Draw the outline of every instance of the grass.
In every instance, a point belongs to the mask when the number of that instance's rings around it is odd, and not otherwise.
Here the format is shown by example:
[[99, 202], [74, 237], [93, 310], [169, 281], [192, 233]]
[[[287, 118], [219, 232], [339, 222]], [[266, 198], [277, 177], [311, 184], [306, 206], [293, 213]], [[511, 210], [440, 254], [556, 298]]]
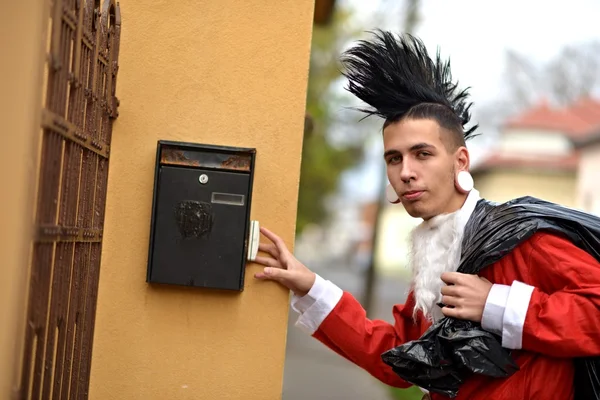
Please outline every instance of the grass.
[[397, 400], [421, 400], [423, 396], [423, 392], [416, 386], [411, 387], [406, 389], [401, 389], [397, 388], [389, 387], [389, 391], [392, 399]]

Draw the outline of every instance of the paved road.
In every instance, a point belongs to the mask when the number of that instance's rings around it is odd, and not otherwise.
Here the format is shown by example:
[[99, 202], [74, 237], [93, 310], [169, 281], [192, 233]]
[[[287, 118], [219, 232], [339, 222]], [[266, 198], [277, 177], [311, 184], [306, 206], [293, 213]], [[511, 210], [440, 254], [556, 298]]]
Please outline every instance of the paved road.
[[[385, 387], [366, 372], [337, 355], [323, 345], [294, 326], [298, 315], [290, 308], [283, 389], [283, 400], [342, 400], [390, 400]], [[392, 322], [391, 312], [393, 304], [402, 303], [406, 297], [407, 284], [399, 278], [387, 278], [379, 279], [376, 286], [376, 300], [372, 318], [381, 319]], [[361, 275], [348, 269], [334, 268], [323, 268], [314, 270], [325, 278], [330, 280], [345, 290], [349, 291], [360, 299], [363, 279]]]

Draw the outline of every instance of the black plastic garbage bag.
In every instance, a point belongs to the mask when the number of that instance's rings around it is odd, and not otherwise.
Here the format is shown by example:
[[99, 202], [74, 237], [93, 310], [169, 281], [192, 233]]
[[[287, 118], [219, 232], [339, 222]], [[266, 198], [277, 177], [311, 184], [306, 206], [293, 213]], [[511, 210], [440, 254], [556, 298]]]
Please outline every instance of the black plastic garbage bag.
[[[382, 353], [382, 360], [394, 370], [402, 379], [426, 389], [455, 398], [461, 385], [472, 373], [499, 378], [508, 377], [518, 370], [507, 349], [502, 348], [500, 337], [484, 331], [478, 323], [450, 318], [443, 318], [435, 323], [417, 340], [406, 343]], [[480, 200], [466, 226], [458, 272], [476, 274], [486, 267], [496, 262], [538, 231], [542, 230], [562, 235], [600, 261], [600, 218], [572, 209], [531, 197], [524, 197], [502, 204]], [[575, 400], [600, 400], [600, 357], [575, 358]]]
[[468, 321], [445, 318], [438, 323], [434, 325], [418, 340], [412, 341], [388, 351], [383, 356], [386, 363], [392, 366], [395, 373], [414, 384], [426, 389], [454, 397], [459, 386], [470, 373], [478, 373], [494, 377], [507, 377], [519, 369], [505, 349], [502, 348], [497, 338]]

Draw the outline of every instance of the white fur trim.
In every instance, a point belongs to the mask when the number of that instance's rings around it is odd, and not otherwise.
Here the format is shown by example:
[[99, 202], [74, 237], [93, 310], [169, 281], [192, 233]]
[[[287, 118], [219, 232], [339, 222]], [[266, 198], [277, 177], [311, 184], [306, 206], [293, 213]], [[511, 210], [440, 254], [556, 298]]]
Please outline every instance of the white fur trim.
[[317, 274], [314, 285], [306, 296], [301, 297], [293, 296], [292, 303], [292, 308], [301, 314], [294, 326], [299, 328], [310, 335], [313, 335], [323, 321], [335, 307], [340, 300], [343, 294], [343, 290], [331, 282], [322, 278]]
[[530, 301], [534, 287], [515, 280], [511, 286], [504, 313], [502, 335], [502, 346], [509, 349], [513, 349], [517, 350], [522, 348], [522, 341], [523, 329]]
[[503, 327], [503, 320], [506, 306], [510, 292], [511, 287], [507, 285], [494, 284], [489, 293], [485, 304], [481, 324], [483, 329], [487, 331], [498, 335], [502, 335]]

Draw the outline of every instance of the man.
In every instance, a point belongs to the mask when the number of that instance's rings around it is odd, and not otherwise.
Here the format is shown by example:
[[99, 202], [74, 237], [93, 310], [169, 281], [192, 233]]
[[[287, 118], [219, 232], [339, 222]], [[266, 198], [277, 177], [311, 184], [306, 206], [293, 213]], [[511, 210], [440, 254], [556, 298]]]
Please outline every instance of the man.
[[[477, 276], [458, 273], [464, 229], [480, 198], [468, 175], [470, 157], [464, 141], [473, 135], [474, 129], [463, 130], [470, 118], [466, 91], [459, 92], [451, 80], [449, 64], [431, 60], [421, 42], [411, 37], [398, 38], [380, 31], [372, 41], [363, 41], [346, 53], [344, 58], [350, 91], [374, 109], [363, 111], [383, 117], [384, 159], [395, 202], [400, 202], [411, 216], [424, 219], [412, 234], [411, 266], [413, 278], [406, 304], [394, 306], [393, 312], [395, 323], [367, 319], [365, 311], [353, 296], [315, 274], [293, 257], [279, 236], [264, 228], [260, 230], [273, 243], [260, 245], [260, 250], [270, 255], [257, 257], [256, 262], [266, 267], [254, 277], [278, 282], [293, 291], [292, 307], [301, 314], [296, 325], [348, 360], [361, 367], [386, 384], [397, 387], [411, 386], [382, 361], [381, 354], [401, 344], [419, 338], [433, 322], [445, 316], [481, 323], [483, 329], [501, 336], [503, 347], [513, 350], [512, 355], [520, 370], [507, 379], [496, 379], [474, 374], [461, 386], [456, 400], [573, 399], [574, 357], [600, 356], [600, 277], [597, 260], [562, 237], [539, 231]], [[443, 395], [431, 393], [431, 399], [446, 399]]]

